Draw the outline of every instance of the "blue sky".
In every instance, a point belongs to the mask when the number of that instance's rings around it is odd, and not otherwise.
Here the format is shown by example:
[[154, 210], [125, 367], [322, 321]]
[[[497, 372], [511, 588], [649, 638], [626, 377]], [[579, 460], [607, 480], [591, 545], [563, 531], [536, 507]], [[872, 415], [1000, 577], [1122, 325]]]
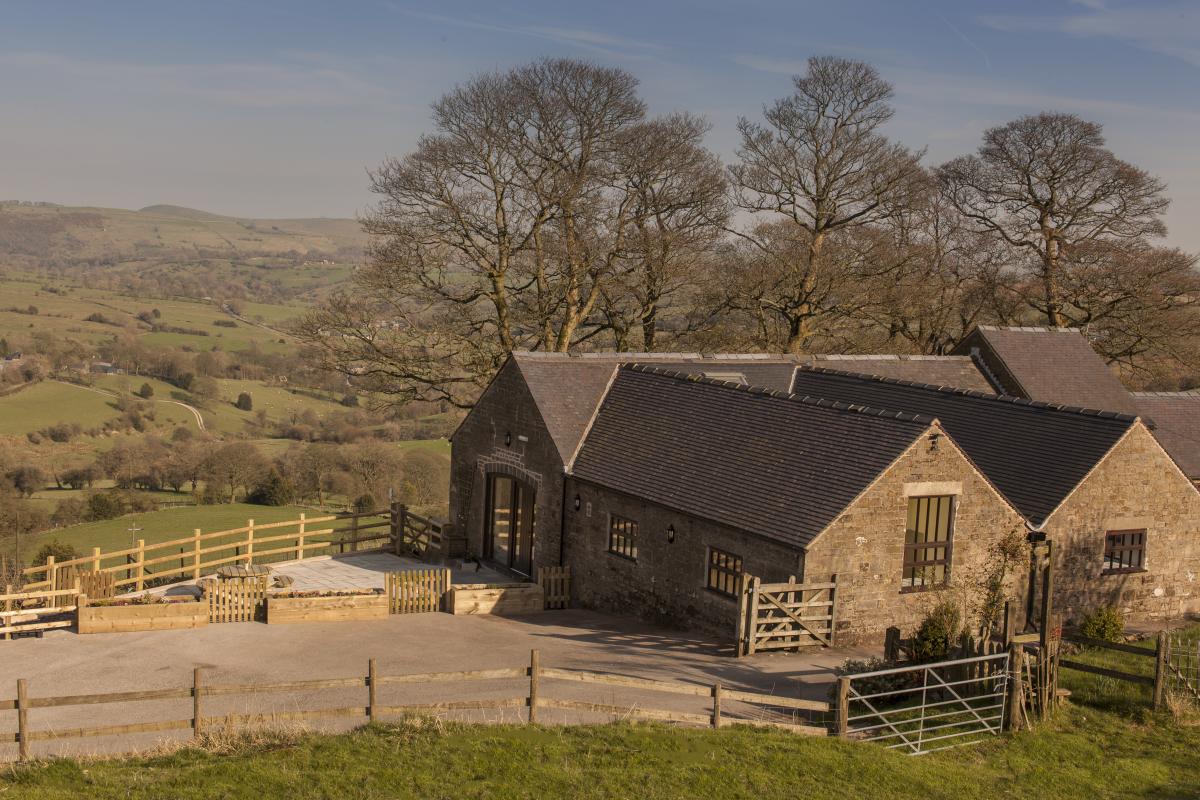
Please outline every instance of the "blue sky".
[[626, 68], [638, 76], [652, 113], [689, 109], [713, 123], [708, 145], [728, 160], [733, 154], [737, 116], [757, 116], [763, 104], [790, 91], [789, 77], [813, 54], [835, 54], [872, 61], [895, 86], [897, 115], [888, 132], [912, 147], [927, 147], [930, 165], [976, 148], [983, 128], [1043, 109], [1069, 110], [1103, 123], [1113, 151], [1167, 181], [1174, 203], [1168, 218], [1171, 243], [1200, 252], [1200, 0], [1137, 0], [836, 2], [803, 0], [554, 2], [355, 0], [339, 2], [228, 2], [0, 0], [0, 197], [134, 208], [155, 203], [175, 203], [228, 214], [263, 216], [349, 216], [370, 204], [364, 171], [388, 155], [403, 155], [428, 125], [428, 106], [437, 96], [474, 73], [547, 55], [585, 58]]

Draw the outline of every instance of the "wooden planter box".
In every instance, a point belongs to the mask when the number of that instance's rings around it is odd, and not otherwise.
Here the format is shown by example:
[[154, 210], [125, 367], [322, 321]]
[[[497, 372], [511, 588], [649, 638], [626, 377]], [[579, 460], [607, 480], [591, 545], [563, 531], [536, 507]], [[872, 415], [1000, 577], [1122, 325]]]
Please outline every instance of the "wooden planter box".
[[197, 628], [208, 625], [209, 619], [209, 605], [207, 601], [93, 606], [85, 605], [77, 609], [77, 633], [84, 634]]
[[520, 584], [471, 584], [455, 585], [449, 593], [448, 606], [449, 612], [456, 615], [476, 614], [518, 615], [544, 612], [545, 601], [543, 589], [540, 585], [531, 583]]
[[386, 619], [389, 613], [388, 599], [385, 594], [373, 595], [360, 595], [297, 597], [277, 597], [268, 595], [266, 600], [267, 624], [285, 624]]

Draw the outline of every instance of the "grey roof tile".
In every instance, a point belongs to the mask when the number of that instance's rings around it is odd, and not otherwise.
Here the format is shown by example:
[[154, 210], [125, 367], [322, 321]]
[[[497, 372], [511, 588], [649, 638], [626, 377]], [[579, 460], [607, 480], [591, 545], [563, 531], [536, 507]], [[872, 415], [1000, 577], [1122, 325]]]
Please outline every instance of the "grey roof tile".
[[1200, 479], [1200, 392], [1148, 392], [1131, 394], [1141, 414], [1152, 426], [1153, 433], [1163, 447], [1192, 480]]

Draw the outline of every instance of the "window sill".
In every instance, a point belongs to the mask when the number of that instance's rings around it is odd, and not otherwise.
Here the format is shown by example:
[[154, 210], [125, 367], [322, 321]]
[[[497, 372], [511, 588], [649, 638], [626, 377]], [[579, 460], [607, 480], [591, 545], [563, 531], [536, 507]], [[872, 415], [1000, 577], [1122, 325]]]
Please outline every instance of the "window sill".
[[605, 552], [609, 555], [621, 559], [621, 560], [637, 564], [637, 558], [633, 557], [614, 551], [609, 550]]
[[1114, 575], [1123, 575], [1145, 573], [1149, 571], [1143, 567], [1139, 567], [1137, 568], [1130, 568], [1110, 569], [1102, 570], [1101, 576]]
[[919, 593], [944, 590], [951, 588], [951, 583], [944, 583], [934, 585], [901, 587], [900, 594]]

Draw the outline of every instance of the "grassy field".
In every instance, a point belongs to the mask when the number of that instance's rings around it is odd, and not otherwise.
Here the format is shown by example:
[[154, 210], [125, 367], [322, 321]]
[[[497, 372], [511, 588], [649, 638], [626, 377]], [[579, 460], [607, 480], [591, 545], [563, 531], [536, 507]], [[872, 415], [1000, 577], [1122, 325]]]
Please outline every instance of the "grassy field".
[[275, 742], [238, 748], [225, 755], [193, 749], [156, 757], [84, 762], [60, 760], [15, 767], [0, 775], [0, 796], [41, 800], [75, 797], [136, 799], [141, 798], [407, 798], [459, 800], [468, 798], [638, 798], [642, 800], [707, 797], [723, 799], [824, 798], [948, 800], [1158, 798], [1196, 797], [1200, 792], [1200, 772], [1195, 765], [1200, 729], [1166, 722], [1152, 726], [1135, 725], [1114, 714], [1069, 708], [1041, 728], [983, 745], [913, 758], [875, 746], [741, 728], [712, 731], [623, 724], [574, 728], [474, 727], [413, 722], [391, 726], [372, 726], [344, 736], [279, 736]]
[[[109, 551], [126, 549], [138, 538], [143, 539], [149, 544], [189, 536], [196, 527], [208, 532], [243, 527], [250, 518], [259, 523], [267, 523], [297, 518], [300, 512], [307, 512], [309, 516], [317, 516], [312, 510], [294, 506], [273, 507], [238, 503], [230, 504], [180, 507], [124, 516], [115, 519], [81, 524], [28, 537], [24, 541], [22, 549], [27, 558], [44, 543], [53, 540], [69, 544], [82, 554], [89, 553], [94, 546]], [[134, 527], [142, 529], [133, 534], [129, 529]]]
[[18, 435], [37, 430], [65, 421], [78, 423], [85, 428], [98, 427], [120, 415], [114, 404], [116, 399], [96, 392], [52, 381], [42, 381], [12, 394], [0, 398], [0, 435]]

